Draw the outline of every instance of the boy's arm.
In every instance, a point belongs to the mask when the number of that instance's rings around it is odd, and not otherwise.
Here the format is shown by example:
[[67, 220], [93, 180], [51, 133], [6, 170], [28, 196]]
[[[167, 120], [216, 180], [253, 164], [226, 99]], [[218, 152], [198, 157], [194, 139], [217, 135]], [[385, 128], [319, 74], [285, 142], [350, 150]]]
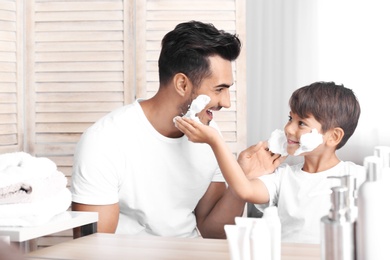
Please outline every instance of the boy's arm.
[[218, 132], [214, 128], [207, 126], [186, 118], [180, 118], [176, 120], [176, 127], [188, 136], [190, 141], [198, 143], [206, 143], [210, 145], [215, 155], [222, 173], [228, 184], [237, 195], [242, 199], [249, 202], [262, 204], [268, 202], [269, 198], [268, 191], [265, 186], [260, 180], [256, 179], [249, 180], [226, 144]]

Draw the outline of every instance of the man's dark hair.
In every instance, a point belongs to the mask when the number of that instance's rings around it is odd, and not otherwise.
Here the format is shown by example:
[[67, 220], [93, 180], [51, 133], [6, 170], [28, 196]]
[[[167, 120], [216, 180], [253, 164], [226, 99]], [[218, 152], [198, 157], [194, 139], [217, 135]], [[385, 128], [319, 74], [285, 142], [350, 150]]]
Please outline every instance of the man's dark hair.
[[209, 61], [208, 57], [217, 55], [226, 60], [233, 61], [239, 56], [241, 48], [241, 42], [237, 36], [215, 28], [212, 24], [204, 23], [197, 21], [189, 21], [177, 25], [175, 29], [166, 34], [161, 43], [162, 47], [158, 63], [159, 67], [159, 73], [160, 85], [167, 85], [174, 75], [178, 73], [183, 73], [189, 78], [194, 86], [198, 87], [203, 79], [210, 75]]
[[305, 86], [294, 91], [290, 99], [289, 104], [292, 112], [305, 119], [311, 115], [322, 125], [322, 131], [325, 132], [332, 128], [338, 127], [342, 128], [344, 132], [344, 136], [336, 148], [339, 149], [345, 145], [356, 129], [360, 115], [360, 105], [354, 93], [351, 89], [346, 88], [342, 85], [337, 85], [333, 82], [316, 82], [310, 85]]

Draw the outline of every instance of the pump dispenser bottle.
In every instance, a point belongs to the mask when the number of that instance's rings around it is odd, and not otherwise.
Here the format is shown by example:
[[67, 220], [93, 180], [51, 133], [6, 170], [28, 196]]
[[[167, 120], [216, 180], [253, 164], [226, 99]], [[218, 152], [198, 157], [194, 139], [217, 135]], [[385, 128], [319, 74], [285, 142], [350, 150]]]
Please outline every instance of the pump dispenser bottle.
[[358, 215], [357, 200], [358, 193], [357, 184], [357, 180], [355, 176], [351, 175], [344, 175], [342, 176], [330, 176], [327, 178], [331, 178], [340, 179], [340, 185], [338, 186], [344, 186], [348, 189], [347, 194], [348, 192], [348, 197], [346, 202], [349, 213], [348, 212], [351, 221], [354, 222], [356, 221]]
[[351, 211], [349, 207], [349, 189], [345, 186], [332, 187], [331, 200], [331, 208], [328, 215], [321, 218], [321, 260], [355, 260], [355, 222], [351, 218]]

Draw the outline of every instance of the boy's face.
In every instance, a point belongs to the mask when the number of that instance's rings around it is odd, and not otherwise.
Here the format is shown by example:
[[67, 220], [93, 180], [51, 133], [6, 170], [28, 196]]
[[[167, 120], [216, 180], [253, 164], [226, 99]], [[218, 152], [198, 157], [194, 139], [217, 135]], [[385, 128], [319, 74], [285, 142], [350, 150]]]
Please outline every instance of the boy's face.
[[294, 153], [300, 146], [300, 139], [303, 134], [310, 133], [313, 129], [317, 129], [318, 133], [322, 133], [321, 124], [311, 115], [305, 119], [301, 118], [296, 114], [290, 111], [289, 119], [287, 123], [284, 128], [285, 133], [287, 138], [287, 151], [289, 155], [294, 155]]

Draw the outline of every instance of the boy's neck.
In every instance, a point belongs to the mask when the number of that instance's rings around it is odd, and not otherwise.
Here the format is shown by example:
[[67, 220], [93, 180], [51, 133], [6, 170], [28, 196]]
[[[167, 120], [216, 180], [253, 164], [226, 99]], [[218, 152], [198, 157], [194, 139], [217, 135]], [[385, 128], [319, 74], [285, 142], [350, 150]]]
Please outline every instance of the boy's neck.
[[332, 155], [328, 156], [313, 157], [311, 156], [305, 156], [304, 166], [303, 164], [302, 170], [309, 173], [315, 173], [322, 172], [328, 170], [337, 165], [340, 161], [340, 159], [334, 154]]

